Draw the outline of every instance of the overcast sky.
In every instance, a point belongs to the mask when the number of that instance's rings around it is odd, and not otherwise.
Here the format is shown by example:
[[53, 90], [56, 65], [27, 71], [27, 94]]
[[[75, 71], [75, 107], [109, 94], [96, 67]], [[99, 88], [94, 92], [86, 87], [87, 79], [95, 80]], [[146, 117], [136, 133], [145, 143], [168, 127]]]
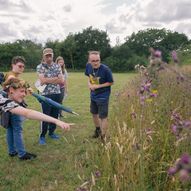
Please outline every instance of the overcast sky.
[[186, 34], [190, 39], [191, 35], [191, 0], [113, 0], [35, 0], [0, 0], [0, 42], [11, 42], [17, 39], [30, 39], [42, 43], [48, 41], [46, 39], [63, 41], [69, 33], [73, 33], [80, 32], [84, 29], [90, 26], [98, 29], [107, 31], [113, 46], [116, 42], [116, 38], [119, 38], [120, 42], [124, 42], [124, 38], [134, 32], [148, 28], [164, 28]]

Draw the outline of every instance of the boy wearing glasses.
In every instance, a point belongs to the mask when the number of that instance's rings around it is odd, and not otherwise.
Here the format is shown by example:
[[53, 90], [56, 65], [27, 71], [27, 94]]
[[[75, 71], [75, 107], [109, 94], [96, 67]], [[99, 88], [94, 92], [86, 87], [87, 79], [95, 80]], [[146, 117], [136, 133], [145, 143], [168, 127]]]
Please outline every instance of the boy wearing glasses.
[[108, 66], [105, 65], [101, 63], [100, 56], [100, 52], [98, 51], [89, 51], [88, 63], [86, 67], [85, 75], [89, 77], [88, 80], [88, 86], [90, 90], [90, 96], [91, 100], [90, 107], [90, 111], [92, 114], [94, 124], [96, 128], [94, 133], [93, 138], [96, 138], [101, 137], [102, 140], [105, 140], [107, 130], [108, 126], [108, 110], [109, 100], [111, 89], [111, 85], [113, 84], [113, 80], [112, 73]]
[[12, 60], [11, 64], [12, 70], [8, 72], [5, 76], [5, 81], [7, 81], [11, 79], [12, 78], [18, 78], [20, 75], [21, 74], [24, 72], [25, 64], [26, 62], [24, 57], [20, 56], [16, 56], [12, 58]]

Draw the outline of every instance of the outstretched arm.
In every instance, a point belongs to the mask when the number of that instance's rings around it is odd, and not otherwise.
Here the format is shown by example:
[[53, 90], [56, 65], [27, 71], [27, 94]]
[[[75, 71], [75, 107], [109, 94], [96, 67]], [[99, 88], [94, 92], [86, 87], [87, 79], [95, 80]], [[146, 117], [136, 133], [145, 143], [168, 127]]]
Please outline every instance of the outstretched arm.
[[19, 106], [18, 107], [11, 109], [10, 112], [18, 115], [21, 115], [29, 119], [32, 119], [40, 121], [44, 121], [48, 122], [53, 123], [59, 126], [63, 129], [69, 129], [71, 124], [67, 123], [64, 122], [49, 116], [37, 111], [31, 109], [27, 109], [23, 107]]

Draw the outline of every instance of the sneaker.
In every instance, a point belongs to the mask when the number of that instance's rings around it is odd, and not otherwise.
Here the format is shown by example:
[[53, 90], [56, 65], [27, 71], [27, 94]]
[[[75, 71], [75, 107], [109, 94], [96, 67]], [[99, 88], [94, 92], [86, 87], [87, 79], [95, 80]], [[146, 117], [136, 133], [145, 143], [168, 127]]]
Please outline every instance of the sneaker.
[[59, 139], [59, 136], [53, 133], [53, 134], [50, 135], [49, 133], [49, 136], [50, 138], [55, 140]]
[[91, 137], [94, 138], [99, 138], [100, 135], [101, 137], [101, 129], [100, 128], [96, 128], [96, 129], [93, 136]]
[[37, 155], [30, 153], [26, 152], [22, 157], [19, 157], [20, 160], [32, 160], [37, 157]]
[[39, 144], [42, 145], [46, 145], [46, 142], [45, 137], [40, 137], [39, 140]]
[[16, 156], [18, 153], [16, 152], [12, 153], [9, 153], [9, 156], [12, 157]]

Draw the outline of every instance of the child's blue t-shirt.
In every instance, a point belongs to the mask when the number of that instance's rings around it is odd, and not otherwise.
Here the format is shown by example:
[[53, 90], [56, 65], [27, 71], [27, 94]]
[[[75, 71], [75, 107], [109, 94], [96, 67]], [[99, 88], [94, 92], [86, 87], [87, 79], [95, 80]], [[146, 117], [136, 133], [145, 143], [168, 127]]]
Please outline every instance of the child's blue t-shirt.
[[[92, 65], [88, 63], [86, 66], [86, 68], [85, 75], [89, 77], [91, 85], [92, 84], [103, 84], [107, 82], [112, 83], [113, 83], [113, 78], [112, 73], [108, 66], [107, 66], [103, 64], [102, 63], [98, 69], [93, 69]], [[95, 101], [107, 101], [109, 100], [109, 96], [111, 91], [111, 86], [109, 86], [107, 87], [99, 88], [93, 91], [91, 91], [91, 99]]]

